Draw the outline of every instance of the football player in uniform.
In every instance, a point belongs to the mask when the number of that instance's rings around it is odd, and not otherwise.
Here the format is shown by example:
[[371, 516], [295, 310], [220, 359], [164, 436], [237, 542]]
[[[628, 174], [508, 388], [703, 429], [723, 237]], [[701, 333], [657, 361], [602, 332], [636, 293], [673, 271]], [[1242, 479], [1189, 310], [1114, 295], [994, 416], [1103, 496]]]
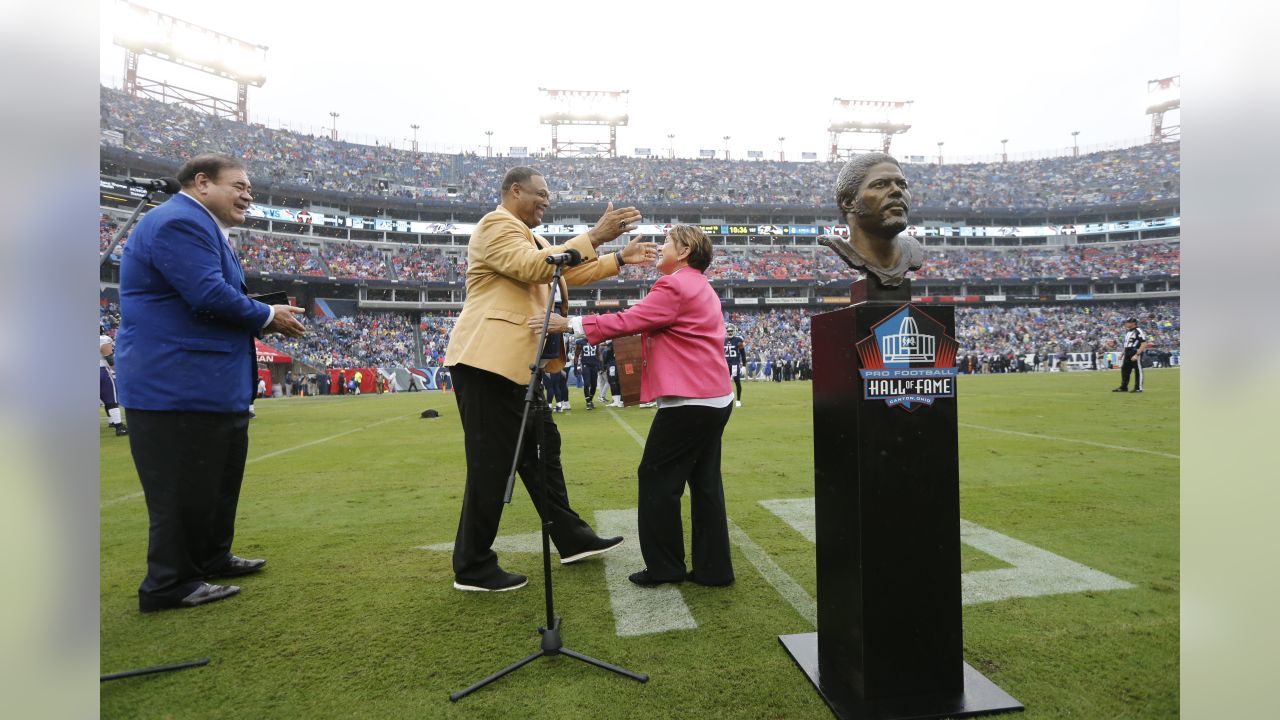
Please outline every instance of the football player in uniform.
[[620, 408], [624, 406], [612, 340], [608, 340], [601, 344], [602, 366], [605, 373], [612, 398], [611, 406]]
[[596, 346], [589, 343], [584, 336], [579, 336], [575, 342], [575, 358], [578, 364], [578, 374], [582, 378], [587, 410], [594, 410], [594, 396], [597, 386], [598, 374], [600, 369]]
[[100, 399], [108, 415], [109, 427], [113, 428], [116, 436], [127, 436], [127, 428], [122, 420], [119, 406], [117, 402], [114, 373], [111, 367], [114, 355], [114, 341], [108, 335], [100, 334]]
[[735, 407], [741, 407], [742, 387], [742, 378], [744, 369], [745, 351], [744, 342], [737, 332], [736, 325], [730, 323], [725, 325], [726, 335], [724, 346], [724, 353], [730, 376], [733, 380], [736, 390]]

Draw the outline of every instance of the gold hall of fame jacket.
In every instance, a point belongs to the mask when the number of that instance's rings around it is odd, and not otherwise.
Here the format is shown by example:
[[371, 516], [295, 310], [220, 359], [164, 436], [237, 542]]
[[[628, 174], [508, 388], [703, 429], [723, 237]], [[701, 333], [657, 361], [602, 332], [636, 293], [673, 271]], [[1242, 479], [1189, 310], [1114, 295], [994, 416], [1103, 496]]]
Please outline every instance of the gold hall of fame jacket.
[[[535, 357], [537, 334], [526, 325], [528, 318], [545, 313], [554, 267], [545, 261], [546, 257], [572, 249], [580, 253], [584, 261], [575, 267], [564, 269], [562, 278], [569, 285], [583, 285], [618, 274], [619, 267], [613, 254], [598, 256], [587, 234], [576, 236], [562, 245], [552, 245], [536, 234], [511, 212], [500, 206], [480, 219], [470, 238], [465, 286], [466, 294], [462, 311], [450, 335], [444, 366], [463, 364], [498, 374], [520, 385], [527, 385], [530, 375], [529, 364]], [[562, 343], [560, 359], [549, 362], [545, 368], [549, 373], [563, 368], [565, 355]], [[567, 301], [567, 287], [561, 287], [561, 298]]]

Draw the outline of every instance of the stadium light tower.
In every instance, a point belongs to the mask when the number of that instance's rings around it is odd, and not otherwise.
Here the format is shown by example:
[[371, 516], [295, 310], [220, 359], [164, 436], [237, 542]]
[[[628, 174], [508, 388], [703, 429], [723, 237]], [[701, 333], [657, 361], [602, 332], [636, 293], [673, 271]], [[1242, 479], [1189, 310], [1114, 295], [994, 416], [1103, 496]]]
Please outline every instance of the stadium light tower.
[[785, 155], [784, 148], [785, 136], [781, 136], [778, 138], [779, 144], [779, 161], [784, 163], [785, 159]]
[[[828, 129], [830, 134], [830, 151], [829, 160], [834, 161], [851, 156], [854, 152], [875, 149], [888, 153], [893, 135], [903, 133], [911, 127], [906, 118], [913, 101], [850, 100], [835, 98], [833, 102], [831, 121]], [[839, 140], [842, 133], [877, 134], [881, 135], [881, 146], [877, 148], [839, 148]]]
[[[114, 7], [113, 43], [126, 49], [124, 91], [132, 97], [146, 96], [163, 102], [187, 106], [212, 115], [247, 122], [247, 86], [261, 87], [265, 82], [265, 54], [268, 47], [250, 43], [123, 0], [118, 0]], [[235, 100], [221, 97], [138, 76], [138, 67], [142, 56], [152, 57], [233, 81], [237, 88]]]
[[487, 159], [492, 157], [492, 135], [494, 134], [492, 130], [486, 130], [485, 133], [487, 137], [486, 154]]
[[725, 142], [725, 160], [730, 160], [729, 140], [730, 140], [732, 136], [726, 135], [723, 138]]
[[335, 111], [331, 111], [328, 114], [332, 117], [331, 135], [331, 139], [336, 142], [338, 138], [336, 128], [336, 119], [341, 115]]
[[674, 159], [674, 147], [673, 140], [675, 136], [672, 132], [667, 135], [669, 142], [669, 159]]
[[1165, 113], [1180, 109], [1180, 75], [1147, 81], [1147, 106], [1146, 113], [1152, 116], [1151, 142], [1155, 143], [1180, 140], [1180, 125], [1165, 125]]
[[1001, 139], [1002, 147], [1002, 164], [1007, 162], [1007, 145], [1008, 139]]
[[[614, 91], [597, 91], [565, 90], [540, 88], [543, 108], [540, 114], [540, 123], [552, 126], [552, 157], [588, 157], [604, 155], [617, 158], [616, 128], [628, 125], [627, 103], [630, 90]], [[560, 125], [577, 126], [609, 126], [609, 139], [607, 143], [599, 141], [578, 141], [562, 142], [559, 138]]]
[[1081, 131], [1076, 130], [1071, 132], [1073, 139], [1073, 157], [1078, 159], [1079, 155], [1078, 135]]
[[409, 125], [413, 131], [412, 152], [418, 152], [419, 148], [417, 136], [417, 132], [420, 128], [419, 124], [414, 123], [414, 124]]
[[937, 163], [939, 165], [943, 164], [942, 148], [944, 144], [944, 141], [937, 141], [938, 150]]

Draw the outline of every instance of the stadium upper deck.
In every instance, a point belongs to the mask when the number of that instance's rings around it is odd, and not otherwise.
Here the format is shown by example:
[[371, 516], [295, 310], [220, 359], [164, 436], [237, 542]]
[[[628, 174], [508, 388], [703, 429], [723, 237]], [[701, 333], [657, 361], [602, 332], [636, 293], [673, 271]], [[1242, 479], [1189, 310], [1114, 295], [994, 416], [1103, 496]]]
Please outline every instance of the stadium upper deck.
[[[394, 209], [416, 212], [420, 218], [474, 220], [497, 204], [501, 176], [511, 164], [533, 163], [545, 173], [555, 196], [554, 212], [571, 215], [608, 199], [641, 205], [647, 214], [677, 213], [688, 223], [708, 217], [739, 218], [758, 216], [757, 222], [771, 222], [836, 220], [832, 191], [839, 164], [644, 158], [484, 158], [469, 154], [447, 155], [355, 144], [217, 118], [105, 88], [100, 89], [102, 129], [117, 131], [124, 137], [118, 146], [104, 134], [102, 157], [105, 169], [171, 172], [182, 159], [202, 150], [222, 151], [247, 159], [258, 192], [300, 204], [317, 203], [351, 208]], [[913, 220], [974, 218], [993, 224], [1016, 224], [1052, 216], [1068, 223], [1138, 210], [1175, 215], [1179, 197], [1180, 152], [1177, 144], [1139, 146], [1087, 155], [1018, 162], [964, 165], [911, 164], [906, 171], [913, 185]]]

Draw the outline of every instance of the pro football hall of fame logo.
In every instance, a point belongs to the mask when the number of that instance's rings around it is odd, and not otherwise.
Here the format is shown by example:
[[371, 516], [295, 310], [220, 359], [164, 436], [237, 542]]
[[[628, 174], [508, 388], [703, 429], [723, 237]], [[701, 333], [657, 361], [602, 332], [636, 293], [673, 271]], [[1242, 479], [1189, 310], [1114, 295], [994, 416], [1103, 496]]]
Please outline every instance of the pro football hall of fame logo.
[[864, 400], [884, 400], [887, 405], [911, 412], [921, 406], [931, 406], [937, 398], [954, 398], [957, 373], [956, 358], [959, 343], [945, 333], [945, 326], [912, 304], [907, 304], [871, 327], [870, 335], [855, 344], [861, 363], [860, 374], [863, 380]]

